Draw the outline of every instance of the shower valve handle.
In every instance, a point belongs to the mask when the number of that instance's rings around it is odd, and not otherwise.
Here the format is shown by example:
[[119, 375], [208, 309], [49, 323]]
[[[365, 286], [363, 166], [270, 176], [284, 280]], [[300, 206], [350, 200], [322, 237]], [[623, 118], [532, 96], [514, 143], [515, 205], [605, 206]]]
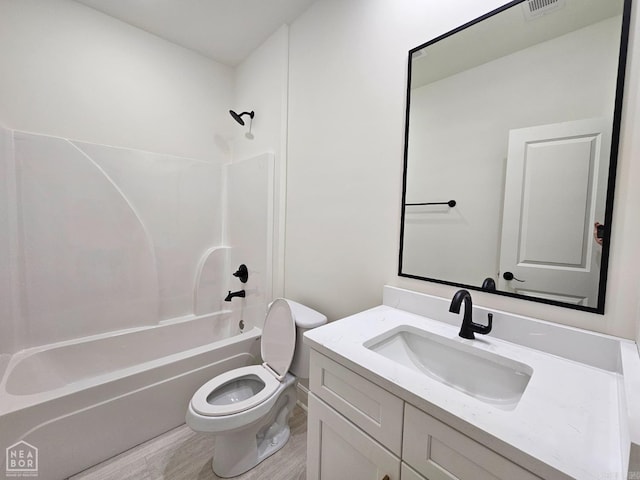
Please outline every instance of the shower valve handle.
[[246, 283], [248, 280], [248, 270], [245, 264], [241, 264], [238, 269], [234, 274], [233, 272], [233, 276], [237, 277], [242, 283]]

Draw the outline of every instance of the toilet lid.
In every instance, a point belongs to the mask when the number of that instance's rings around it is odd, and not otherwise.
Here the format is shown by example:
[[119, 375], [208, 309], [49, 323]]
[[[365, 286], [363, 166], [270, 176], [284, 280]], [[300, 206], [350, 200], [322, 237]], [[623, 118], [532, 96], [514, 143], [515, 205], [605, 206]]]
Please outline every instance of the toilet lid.
[[283, 379], [288, 371], [293, 359], [296, 343], [296, 331], [295, 320], [292, 314], [291, 308], [286, 300], [280, 298], [273, 301], [266, 316], [262, 334], [261, 347], [262, 358], [265, 364], [275, 373], [279, 380]]

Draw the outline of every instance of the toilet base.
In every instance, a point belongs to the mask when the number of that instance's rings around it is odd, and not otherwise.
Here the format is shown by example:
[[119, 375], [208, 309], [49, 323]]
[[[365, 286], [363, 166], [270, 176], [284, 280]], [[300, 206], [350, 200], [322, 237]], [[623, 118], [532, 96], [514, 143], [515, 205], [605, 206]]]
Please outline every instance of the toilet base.
[[216, 436], [214, 447], [214, 453], [212, 461], [212, 469], [217, 476], [224, 478], [229, 478], [237, 476], [248, 471], [285, 446], [290, 436], [290, 430], [288, 423], [296, 403], [296, 392], [295, 385], [284, 390], [271, 412], [262, 420], [241, 430]]

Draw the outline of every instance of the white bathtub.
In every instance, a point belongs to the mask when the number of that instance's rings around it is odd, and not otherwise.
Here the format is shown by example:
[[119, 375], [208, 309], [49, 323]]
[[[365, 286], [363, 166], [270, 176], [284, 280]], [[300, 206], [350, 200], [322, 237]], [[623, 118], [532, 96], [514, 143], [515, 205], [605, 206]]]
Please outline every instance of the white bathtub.
[[4, 478], [6, 466], [5, 449], [23, 440], [38, 449], [38, 478], [42, 480], [63, 479], [182, 424], [188, 403], [195, 390], [208, 380], [224, 371], [258, 362], [260, 332], [257, 328], [240, 333], [230, 315], [222, 313], [168, 323], [159, 326], [130, 330], [26, 350], [0, 361], [0, 433], [0, 478]]

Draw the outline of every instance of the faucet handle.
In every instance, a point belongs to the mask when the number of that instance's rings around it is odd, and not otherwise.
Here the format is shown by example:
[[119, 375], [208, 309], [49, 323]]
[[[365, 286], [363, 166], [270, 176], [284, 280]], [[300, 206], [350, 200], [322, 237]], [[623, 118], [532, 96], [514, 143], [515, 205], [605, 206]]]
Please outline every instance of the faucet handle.
[[472, 322], [471, 326], [472, 330], [476, 333], [483, 334], [487, 334], [491, 332], [492, 326], [493, 315], [492, 313], [488, 313], [488, 325], [483, 325], [473, 322]]
[[238, 269], [234, 274], [233, 272], [233, 276], [239, 278], [239, 279], [242, 283], [246, 283], [248, 280], [248, 275], [249, 275], [247, 266], [245, 264], [241, 264]]
[[488, 313], [488, 320], [487, 331], [484, 333], [488, 333], [491, 331], [492, 327], [493, 315], [492, 313]]

